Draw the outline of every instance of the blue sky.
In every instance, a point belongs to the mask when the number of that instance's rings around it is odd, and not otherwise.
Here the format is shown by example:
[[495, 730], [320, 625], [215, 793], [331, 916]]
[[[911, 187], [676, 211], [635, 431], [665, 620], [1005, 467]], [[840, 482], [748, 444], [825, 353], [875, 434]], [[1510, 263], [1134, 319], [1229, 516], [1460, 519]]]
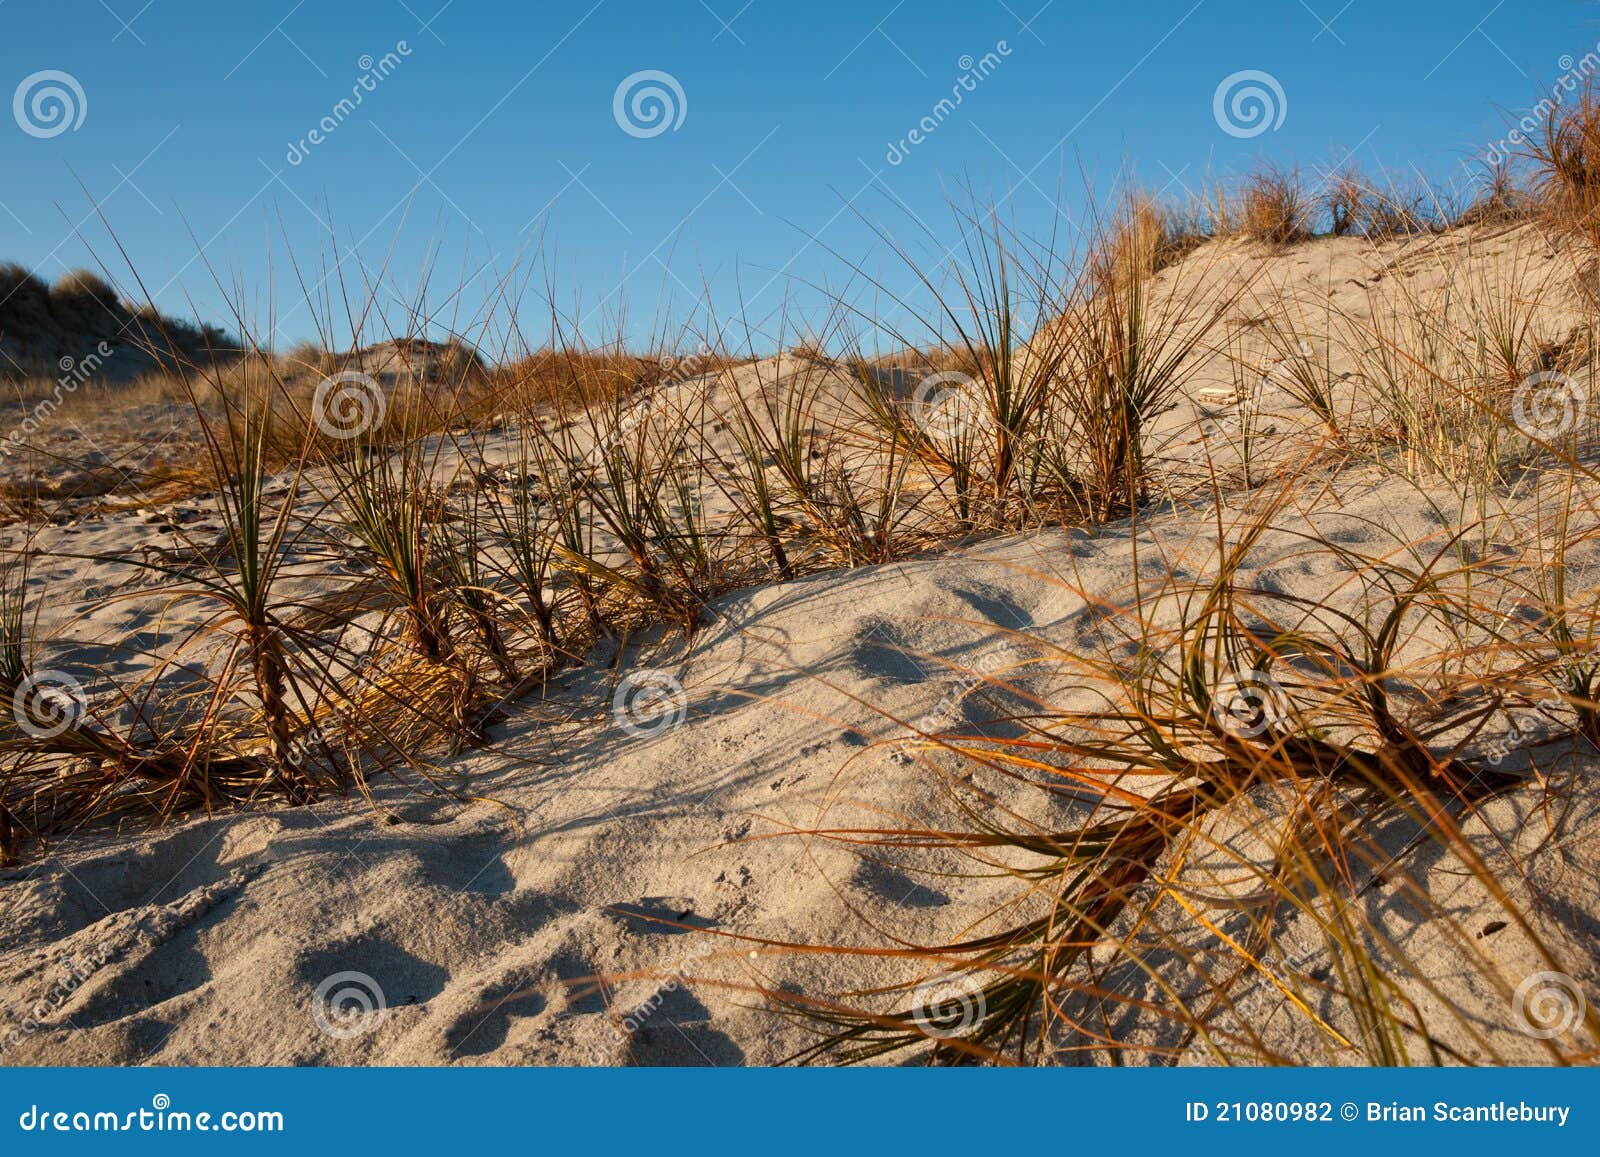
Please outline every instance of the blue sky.
[[[521, 314], [530, 340], [545, 334], [545, 287], [596, 336], [624, 301], [633, 335], [647, 335], [661, 307], [680, 316], [703, 284], [723, 317], [745, 302], [759, 321], [788, 300], [796, 318], [814, 317], [819, 285], [842, 286], [856, 262], [897, 290], [908, 285], [868, 223], [911, 237], [927, 222], [931, 258], [960, 235], [944, 204], [954, 185], [1007, 199], [1024, 229], [1044, 230], [1060, 192], [1069, 211], [1081, 207], [1083, 172], [1105, 187], [1127, 157], [1145, 184], [1178, 193], [1207, 174], [1237, 173], [1263, 154], [1313, 168], [1349, 148], [1371, 170], [1416, 168], [1444, 182], [1600, 40], [1600, 9], [1581, 0], [1165, 0], [1093, 5], [1066, 0], [860, 1], [685, 0], [492, 3], [470, 0], [208, 3], [197, 0], [0, 0], [0, 134], [0, 255], [51, 276], [91, 262], [89, 246], [126, 282], [96, 203], [163, 308], [227, 320], [206, 263], [246, 291], [249, 314], [282, 344], [315, 333], [289, 262], [291, 252], [315, 285], [337, 250], [352, 293], [381, 268], [399, 296], [411, 296], [431, 262], [430, 300], [437, 308], [466, 274], [457, 321], [465, 329], [497, 282], [518, 268], [533, 278]], [[1272, 77], [1273, 127], [1219, 124], [1213, 100], [1223, 79], [1244, 71]], [[615, 115], [619, 85], [639, 72], [675, 106], [670, 126]], [[28, 100], [53, 85], [73, 106], [64, 123]], [[888, 154], [927, 116], [936, 126], [892, 164]], [[937, 111], [966, 76], [960, 106]], [[334, 128], [304, 148], [324, 117]]]

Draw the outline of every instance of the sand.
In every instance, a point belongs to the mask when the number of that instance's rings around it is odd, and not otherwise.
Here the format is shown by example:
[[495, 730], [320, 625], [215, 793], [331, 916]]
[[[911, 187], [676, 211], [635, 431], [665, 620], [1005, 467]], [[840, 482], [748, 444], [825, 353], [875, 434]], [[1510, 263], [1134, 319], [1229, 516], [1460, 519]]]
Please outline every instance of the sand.
[[[0, 1059], [9, 1064], [773, 1064], [816, 1040], [808, 1024], [776, 1015], [756, 990], [782, 988], [821, 997], [915, 977], [923, 965], [788, 951], [776, 945], [934, 943], [963, 931], [1015, 891], [1013, 880], [964, 876], [949, 852], [871, 853], [796, 832], [886, 822], [953, 822], [931, 765], [895, 746], [913, 724], [976, 728], [1033, 697], [1081, 706], [1085, 692], [1051, 656], [1101, 646], [1101, 608], [1127, 600], [1134, 559], [1199, 574], [1215, 564], [1214, 499], [1181, 487], [1131, 525], [1045, 530], [946, 547], [907, 561], [822, 574], [720, 596], [695, 637], [646, 639], [561, 674], [545, 696], [518, 703], [484, 748], [455, 756], [445, 768], [456, 799], [379, 781], [374, 806], [360, 800], [189, 818], [158, 830], [86, 828], [0, 876]], [[1529, 918], [1522, 928], [1452, 854], [1393, 833], [1395, 862], [1356, 902], [1394, 947], [1396, 986], [1463, 1061], [1548, 1064], [1550, 1043], [1518, 1026], [1508, 994], [1546, 968], [1528, 931], [1561, 951], [1564, 970], [1582, 991], [1600, 992], [1600, 759], [1573, 744], [1538, 753], [1542, 781], [1490, 802], [1463, 830]], [[40, 664], [74, 671], [93, 693], [99, 680], [132, 678], [200, 612], [168, 602], [137, 567], [70, 557], [173, 547], [173, 520], [193, 539], [215, 520], [204, 497], [150, 521], [147, 512], [93, 513], [40, 532], [34, 578], [47, 645]], [[1383, 554], [1438, 533], [1443, 509], [1468, 517], [1457, 494], [1363, 467], [1309, 472], [1305, 495], [1250, 554], [1241, 581], [1337, 605], [1358, 595], [1340, 556], [1303, 550], [1308, 525], [1351, 550]], [[1432, 276], [1418, 248], [1452, 240], [1384, 245], [1338, 239], [1271, 253], [1238, 244], [1162, 274], [1168, 290], [1187, 277], [1250, 278], [1256, 297], [1373, 308], [1372, 285]], [[1549, 337], [1565, 338], [1574, 314], [1563, 256], [1529, 230], [1483, 234], [1473, 269], [1527, 269], [1550, 284]], [[1256, 1027], [1280, 1053], [1311, 1063], [1361, 1063], [1259, 981]], [[727, 405], [719, 390], [760, 391], [780, 375], [821, 374], [832, 405], [848, 407], [848, 387], [823, 367], [789, 356], [742, 368], [732, 380], [680, 382], [674, 409]], [[1200, 394], [1226, 377], [1219, 356], [1197, 359], [1180, 404], [1157, 430], [1167, 458], [1193, 461], [1207, 407]], [[1118, 1029], [1136, 1061], [1206, 1063], [1216, 1058], [1163, 1023], [1130, 1016]], [[1536, 545], [1531, 493], [1500, 494], [1494, 541], [1513, 571]], [[667, 672], [683, 689], [664, 717], [640, 725], [616, 704], [649, 672]], [[1316, 424], [1269, 395], [1274, 446], [1285, 454], [1316, 436]], [[1056, 805], [1018, 783], [1000, 801], [1044, 821]], [[1315, 968], [1320, 940], [1290, 917], [1282, 942], [1306, 946], [1299, 968]], [[1225, 523], [1262, 498], [1260, 483], [1223, 496]], [[1332, 1000], [1317, 1012], [1347, 1035], [1360, 1035]], [[1600, 560], [1592, 549], [1573, 563], [1591, 586]], [[1475, 929], [1475, 963], [1448, 929]], [[1249, 337], [1251, 306], [1241, 302], [1238, 329]], [[971, 678], [1002, 670], [1005, 687]]]

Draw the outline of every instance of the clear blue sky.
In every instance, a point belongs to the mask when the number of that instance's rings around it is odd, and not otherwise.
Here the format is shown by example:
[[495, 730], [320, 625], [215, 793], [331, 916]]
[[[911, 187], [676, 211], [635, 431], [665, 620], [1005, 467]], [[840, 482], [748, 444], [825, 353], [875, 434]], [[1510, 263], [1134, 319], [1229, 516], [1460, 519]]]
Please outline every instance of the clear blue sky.
[[[1106, 181], [1126, 156], [1146, 184], [1178, 191], [1208, 172], [1238, 172], [1263, 153], [1312, 167], [1349, 148], [1371, 169], [1416, 167], [1443, 181], [1600, 40], [1600, 8], [1578, 0], [1156, 0], [1091, 4], [1066, 0], [812, 0], [587, 0], [522, 3], [445, 0], [202, 2], [198, 0], [0, 0], [0, 99], [46, 69], [68, 74], [83, 96], [46, 77], [23, 94], [22, 120], [0, 104], [0, 259], [20, 260], [48, 277], [114, 253], [89, 199], [94, 197], [163, 308], [225, 320], [200, 254], [248, 289], [258, 318], [274, 300], [282, 343], [314, 332], [285, 257], [291, 248], [315, 282], [331, 224], [353, 286], [388, 260], [392, 283], [406, 295], [434, 253], [436, 288], [483, 270], [459, 300], [469, 317], [540, 232], [558, 297], [597, 328], [624, 278], [635, 334], [647, 331], [663, 286], [679, 308], [704, 281], [723, 315], [735, 311], [738, 285], [763, 317], [790, 294], [801, 313], [817, 301], [812, 284], [842, 284], [849, 272], [829, 249], [906, 284], [857, 212], [908, 235], [919, 217], [950, 242], [959, 234], [941, 207], [951, 183], [1009, 195], [1024, 226], [1043, 228], [1058, 188], [1081, 204], [1080, 170]], [[1283, 92], [1282, 123], [1252, 137], [1227, 133], [1213, 114], [1222, 79], [1246, 69], [1269, 73]], [[646, 70], [669, 74], [683, 94], [672, 127], [617, 122], [614, 98], [623, 79]], [[26, 98], [51, 85], [67, 93], [69, 128]], [[928, 115], [938, 126], [893, 165], [886, 154]], [[289, 156], [326, 117], [336, 126], [292, 164]], [[544, 335], [537, 296], [523, 302], [531, 337]], [[935, 110], [968, 75], [959, 108]], [[336, 110], [368, 76], [359, 106]]]

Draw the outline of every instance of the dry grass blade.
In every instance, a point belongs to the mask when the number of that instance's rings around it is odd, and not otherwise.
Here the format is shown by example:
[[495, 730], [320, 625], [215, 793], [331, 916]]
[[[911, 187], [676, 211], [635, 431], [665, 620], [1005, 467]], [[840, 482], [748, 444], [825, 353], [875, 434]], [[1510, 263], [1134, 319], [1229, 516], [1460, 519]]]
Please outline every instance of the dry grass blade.
[[[1197, 583], [1166, 576], [1134, 587], [1131, 602], [1101, 625], [1117, 640], [1098, 661], [1058, 652], [1066, 679], [1105, 705], [1030, 711], [1016, 739], [943, 732], [927, 738], [930, 763], [966, 823], [962, 828], [816, 829], [809, 834], [871, 849], [955, 851], [974, 860], [973, 872], [1014, 878], [1017, 895], [959, 940], [901, 950], [924, 966], [912, 981], [868, 994], [871, 1004], [768, 992], [778, 1007], [823, 1026], [824, 1038], [798, 1058], [859, 1061], [910, 1048], [925, 1049], [931, 1062], [1157, 1059], [1197, 1047], [1220, 1061], [1284, 1059], [1234, 1007], [1263, 983], [1279, 993], [1335, 1062], [1354, 1056], [1373, 1064], [1452, 1063], [1464, 1059], [1391, 978], [1408, 966], [1404, 948], [1371, 920], [1358, 901], [1365, 890], [1417, 846], [1445, 848], [1529, 932], [1510, 894], [1463, 835], [1462, 824], [1491, 798], [1527, 783], [1528, 775], [1461, 754], [1504, 697], [1474, 698], [1464, 677], [1438, 685], [1456, 653], [1401, 659], [1428, 620], [1460, 622], [1463, 581], [1452, 537], [1424, 546], [1415, 567], [1364, 556], [1311, 534], [1306, 547], [1339, 555], [1358, 592], [1351, 609], [1242, 584], [1238, 568], [1290, 501], [1287, 486], [1274, 501], [1218, 536], [1214, 577]], [[983, 778], [1014, 781], [1069, 803], [1082, 822], [1052, 827], [999, 803]], [[1318, 941], [1312, 954], [1332, 963], [1318, 975], [1266, 962], [1290, 955], [1279, 938], [1291, 918]], [[1432, 916], [1469, 955], [1473, 938], [1437, 911]], [[1470, 1019], [1456, 1015], [1451, 1028], [1493, 1051]], [[1379, 837], [1393, 824], [1412, 834], [1399, 853]]]

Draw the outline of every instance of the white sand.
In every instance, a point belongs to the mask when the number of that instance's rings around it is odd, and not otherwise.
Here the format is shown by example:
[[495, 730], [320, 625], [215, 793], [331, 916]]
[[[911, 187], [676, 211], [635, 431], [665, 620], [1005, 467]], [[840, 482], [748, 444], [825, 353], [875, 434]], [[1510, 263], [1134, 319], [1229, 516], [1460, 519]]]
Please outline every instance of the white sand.
[[[1199, 499], [1144, 517], [1136, 541], [1126, 525], [1011, 536], [911, 562], [820, 575], [723, 597], [696, 639], [629, 649], [619, 670], [567, 670], [545, 701], [526, 701], [494, 734], [494, 747], [455, 759], [451, 786], [473, 801], [446, 801], [380, 783], [378, 812], [359, 801], [191, 819], [157, 831], [83, 831], [0, 878], [0, 1015], [3, 1060], [29, 1064], [617, 1064], [768, 1064], [812, 1041], [808, 1028], [772, 1014], [749, 987], [787, 985], [820, 997], [916, 976], [918, 965], [757, 949], [756, 940], [817, 944], [933, 943], [959, 933], [1016, 890], [1013, 881], [939, 875], [961, 867], [947, 852], [864, 857], [835, 843], [785, 834], [792, 829], [954, 821], [927, 766], [895, 759], [887, 742], [930, 713], [948, 727], [973, 726], [1020, 701], [991, 687], [957, 700], [950, 691], [963, 672], [1003, 664], [1012, 690], [1083, 707], [1083, 695], [1048, 661], [1049, 646], [1086, 654], [1099, 642], [1090, 602], [1126, 600], [1135, 545], [1144, 567], [1164, 556], [1194, 574], [1215, 563], [1207, 503]], [[1551, 1051], [1514, 1024], [1508, 994], [1545, 965], [1508, 917], [1450, 854], [1427, 847], [1404, 855], [1357, 903], [1415, 970], [1392, 977], [1445, 1042], [1468, 1060], [1546, 1064]], [[1472, 842], [1580, 987], [1600, 994], [1600, 793], [1593, 754], [1561, 747], [1537, 756], [1548, 781], [1495, 801], [1465, 825]], [[160, 529], [129, 513], [46, 530], [35, 578], [51, 643], [39, 665], [126, 678], [148, 661], [112, 642], [174, 637], [188, 608], [165, 608], [160, 596], [105, 602], [108, 592], [155, 585], [131, 568], [64, 558], [171, 542]], [[1308, 556], [1297, 534], [1308, 522], [1349, 549], [1380, 554], [1437, 532], [1445, 493], [1362, 468], [1327, 482], [1310, 515], [1292, 508], [1251, 556], [1241, 581], [1318, 600], [1354, 603], [1344, 564], [1328, 551]], [[1334, 240], [1270, 256], [1257, 293], [1364, 295], [1376, 268], [1404, 279], [1407, 247]], [[621, 726], [611, 698], [618, 674], [667, 670], [686, 688], [682, 722], [640, 737]], [[1262, 984], [1258, 1029], [1282, 1052], [1313, 1063], [1359, 1063]], [[318, 1020], [318, 985], [349, 971], [380, 987], [386, 1011], [357, 1035], [330, 1034]], [[1506, 497], [1495, 543], [1518, 554], [1538, 546], [1527, 497]], [[1527, 232], [1500, 239], [1495, 258], [1558, 266]], [[1131, 1044], [1176, 1046], [1171, 1029], [1129, 1019], [1120, 1032]], [[1053, 805], [1020, 785], [1003, 802], [1043, 820]], [[1193, 410], [1164, 419], [1175, 457], [1195, 431]], [[742, 372], [741, 383], [803, 369], [787, 359]], [[1282, 940], [1306, 945], [1313, 968], [1320, 940], [1290, 920]], [[1192, 374], [1191, 397], [1223, 376], [1211, 361]], [[1481, 932], [1468, 954], [1446, 932], [1452, 926]], [[1550, 335], [1563, 337], [1571, 318], [1552, 301]], [[1263, 259], [1241, 248], [1215, 276]], [[1358, 1036], [1334, 1001], [1317, 1013]], [[1185, 913], [1168, 903], [1160, 918], [1180, 928]]]

